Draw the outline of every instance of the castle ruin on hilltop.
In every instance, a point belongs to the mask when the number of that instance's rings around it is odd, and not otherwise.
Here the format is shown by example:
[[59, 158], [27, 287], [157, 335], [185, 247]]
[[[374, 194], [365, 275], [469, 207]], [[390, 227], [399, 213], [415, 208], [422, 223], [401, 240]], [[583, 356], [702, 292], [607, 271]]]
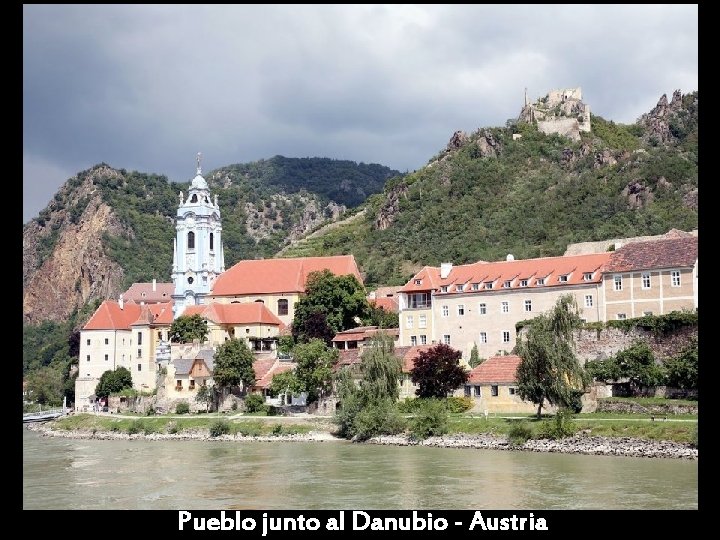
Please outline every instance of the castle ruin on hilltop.
[[529, 102], [526, 88], [524, 105], [517, 120], [536, 124], [540, 132], [547, 134], [555, 133], [576, 140], [580, 140], [580, 132], [591, 132], [590, 106], [582, 102], [582, 92], [581, 87], [573, 88], [552, 90], [545, 96], [532, 103]]

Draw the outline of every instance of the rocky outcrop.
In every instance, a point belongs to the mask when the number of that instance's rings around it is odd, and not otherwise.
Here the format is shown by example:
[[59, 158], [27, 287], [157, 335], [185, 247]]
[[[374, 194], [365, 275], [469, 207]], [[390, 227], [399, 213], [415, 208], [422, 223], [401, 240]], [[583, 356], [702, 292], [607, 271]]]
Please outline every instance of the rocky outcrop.
[[650, 187], [645, 185], [638, 181], [635, 181], [630, 183], [623, 189], [622, 194], [626, 199], [629, 207], [635, 209], [641, 208], [643, 207], [653, 200], [654, 196]]
[[480, 157], [496, 157], [500, 155], [502, 150], [502, 143], [488, 130], [484, 130], [479, 133], [479, 136], [476, 142], [479, 150]]
[[63, 206], [45, 213], [42, 222], [34, 219], [23, 228], [23, 320], [27, 323], [37, 323], [45, 320], [60, 321], [65, 319], [76, 309], [95, 299], [102, 299], [119, 294], [124, 274], [122, 268], [104, 253], [102, 240], [105, 233], [117, 236], [128, 234], [109, 206], [103, 203], [92, 182], [100, 175], [120, 175], [106, 165], [94, 169], [82, 179], [81, 183], [74, 187], [67, 183], [57, 194], [55, 200], [66, 201]]
[[400, 211], [400, 196], [407, 196], [408, 187], [403, 182], [391, 189], [387, 196], [386, 200], [380, 208], [375, 221], [375, 228], [379, 230], [385, 230], [393, 223]]
[[666, 94], [663, 94], [654, 108], [648, 113], [641, 116], [638, 123], [644, 126], [646, 130], [645, 139], [653, 143], [666, 144], [675, 140], [676, 138], [672, 131], [671, 126], [678, 118], [678, 114], [683, 108], [683, 97], [680, 90], [675, 90], [669, 103]]
[[467, 142], [468, 138], [467, 134], [462, 131], [456, 131], [451, 137], [445, 150], [449, 152], [461, 148]]
[[610, 165], [614, 165], [617, 163], [617, 159], [613, 155], [611, 151], [607, 150], [604, 150], [595, 154], [595, 160], [593, 166], [595, 169]]
[[682, 199], [683, 205], [694, 210], [698, 210], [698, 188], [694, 188], [684, 195]]

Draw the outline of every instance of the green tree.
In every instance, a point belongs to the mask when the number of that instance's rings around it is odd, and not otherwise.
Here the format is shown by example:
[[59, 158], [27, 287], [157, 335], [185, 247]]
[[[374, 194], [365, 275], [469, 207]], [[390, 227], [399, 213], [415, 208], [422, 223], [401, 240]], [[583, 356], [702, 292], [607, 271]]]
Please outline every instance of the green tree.
[[95, 391], [96, 397], [107, 398], [111, 393], [116, 393], [133, 386], [131, 372], [126, 368], [121, 366], [112, 371], [113, 370], [108, 370], [103, 373], [96, 387]]
[[216, 384], [221, 388], [229, 388], [241, 385], [246, 388], [251, 387], [255, 382], [255, 373], [253, 367], [254, 356], [243, 340], [235, 338], [226, 341], [218, 347], [214, 355], [214, 363], [213, 378]]
[[621, 377], [628, 377], [633, 386], [641, 388], [646, 388], [664, 383], [665, 375], [662, 366], [656, 363], [653, 352], [645, 341], [636, 341], [628, 348], [621, 351], [616, 354], [615, 359]]
[[205, 405], [206, 412], [210, 411], [209, 410], [209, 406], [213, 403], [214, 399], [214, 387], [208, 384], [204, 384], [199, 387], [197, 393], [195, 397], [196, 402], [200, 403]]
[[683, 389], [694, 389], [698, 388], [698, 348], [697, 339], [692, 339], [690, 343], [681, 350], [679, 354], [672, 358], [666, 359], [664, 362], [667, 374], [667, 383], [669, 386]]
[[394, 353], [394, 346], [392, 338], [385, 333], [379, 331], [373, 338], [361, 355], [360, 369], [363, 377], [360, 382], [360, 389], [367, 402], [378, 402], [384, 400], [388, 400], [394, 403], [399, 397], [399, 384], [402, 374], [402, 362]]
[[539, 419], [543, 405], [546, 401], [552, 405], [578, 410], [579, 399], [589, 382], [589, 377], [578, 361], [574, 351], [573, 331], [581, 325], [576, 302], [572, 295], [567, 294], [559, 298], [551, 310], [531, 320], [527, 328], [527, 333], [519, 336], [516, 351], [522, 359], [517, 370], [518, 393], [522, 399], [531, 401], [538, 406], [537, 415]]
[[63, 374], [58, 368], [47, 366], [35, 370], [30, 373], [27, 378], [27, 388], [30, 400], [43, 405], [61, 405], [63, 400], [64, 388]]
[[175, 343], [191, 343], [194, 339], [198, 339], [200, 343], [204, 342], [208, 334], [207, 321], [198, 314], [188, 316], [180, 316], [172, 322], [169, 333], [171, 341]]
[[416, 395], [420, 398], [444, 398], [455, 389], [463, 385], [468, 380], [468, 373], [460, 364], [461, 352], [441, 343], [425, 351], [420, 352], [410, 373], [412, 382], [418, 385]]
[[298, 381], [294, 371], [287, 371], [273, 376], [269, 388], [268, 388], [271, 396], [275, 397], [281, 394], [298, 394], [303, 391]]
[[[370, 310], [364, 289], [355, 276], [349, 275], [337, 276], [327, 269], [322, 271], [310, 273], [307, 280], [305, 295], [297, 302], [292, 327], [292, 333], [296, 342], [307, 342], [311, 339], [318, 338], [324, 339], [328, 345], [336, 333], [357, 326], [356, 319], [361, 320], [369, 316]], [[320, 323], [320, 315], [324, 315], [324, 325]]]
[[332, 368], [339, 358], [339, 350], [325, 346], [325, 342], [319, 339], [313, 339], [306, 343], [297, 344], [293, 351], [294, 359], [297, 365], [294, 374], [298, 389], [308, 393], [308, 402], [313, 402], [330, 390], [332, 381]]
[[380, 328], [399, 328], [399, 314], [370, 304], [369, 311], [369, 315], [363, 319], [363, 324], [372, 326], [376, 326]]
[[477, 344], [473, 344], [471, 351], [469, 362], [470, 368], [474, 368], [482, 363], [485, 360], [481, 358], [480, 359]]

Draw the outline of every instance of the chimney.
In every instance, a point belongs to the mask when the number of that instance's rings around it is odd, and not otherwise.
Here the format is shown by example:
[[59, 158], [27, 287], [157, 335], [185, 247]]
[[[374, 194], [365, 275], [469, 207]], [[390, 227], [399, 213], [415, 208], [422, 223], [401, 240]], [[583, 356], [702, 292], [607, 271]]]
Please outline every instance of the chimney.
[[121, 294], [118, 301], [120, 309], [123, 310], [124, 308], [124, 302], [123, 295]]
[[449, 275], [452, 269], [453, 265], [452, 263], [441, 263], [440, 275], [441, 279], [446, 279]]
[[157, 279], [153, 278], [152, 285], [152, 291], [155, 292], [156, 290], [156, 280]]

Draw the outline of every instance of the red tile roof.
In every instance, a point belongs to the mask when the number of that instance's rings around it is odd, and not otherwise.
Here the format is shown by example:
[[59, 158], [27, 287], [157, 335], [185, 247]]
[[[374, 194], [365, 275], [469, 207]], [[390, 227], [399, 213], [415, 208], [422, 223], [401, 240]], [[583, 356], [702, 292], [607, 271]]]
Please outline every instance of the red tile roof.
[[[423, 345], [421, 346], [402, 346], [394, 348], [394, 353], [402, 362], [402, 372], [407, 373], [414, 367], [414, 363], [421, 351], [426, 351], [432, 347], [432, 345]], [[360, 364], [362, 353], [368, 349], [358, 348], [356, 349], [340, 350], [339, 360], [335, 366], [336, 370], [343, 366]]]
[[380, 329], [376, 326], [366, 326], [362, 327], [357, 327], [340, 332], [336, 334], [332, 341], [335, 342], [358, 341], [369, 340], [376, 334], [379, 332], [383, 332], [394, 339], [397, 339], [399, 335], [399, 329], [397, 328]]
[[133, 324], [172, 324], [172, 303], [156, 304], [152, 306], [142, 306], [133, 302], [124, 302], [122, 310], [115, 300], [105, 300], [98, 308], [83, 328], [83, 330], [130, 330]]
[[[441, 279], [439, 267], [425, 267], [419, 272], [403, 287], [402, 292], [410, 293], [435, 290], [437, 294], [460, 294], [470, 292], [483, 292], [489, 290], [503, 290], [505, 281], [510, 281], [510, 289], [526, 288], [521, 286], [520, 281], [527, 278], [529, 288], [574, 285], [585, 283], [597, 283], [601, 281], [601, 270], [610, 259], [611, 253], [581, 255], [492, 262], [479, 262], [465, 265], [453, 266], [446, 278]], [[591, 280], [585, 280], [583, 275], [590, 271], [592, 275]], [[457, 291], [456, 287], [459, 283], [466, 285], [462, 291]], [[545, 285], [538, 285], [537, 278], [545, 278]], [[472, 284], [479, 284], [479, 289], [473, 291]], [[442, 286], [448, 286], [447, 292], [440, 292]], [[486, 288], [488, 282], [493, 282], [492, 289]], [[560, 276], [567, 276], [567, 281], [560, 281]], [[421, 280], [421, 285], [416, 285], [415, 280]]]
[[174, 291], [174, 283], [156, 283], [153, 291], [153, 283], [138, 282], [131, 285], [129, 289], [122, 294], [125, 301], [133, 301], [137, 303], [143, 302], [148, 303], [169, 302]]
[[253, 367], [256, 377], [256, 381], [254, 386], [263, 389], [269, 386], [274, 376], [284, 372], [290, 371], [295, 369], [295, 363], [283, 362], [273, 359], [262, 359], [254, 362]]
[[293, 293], [304, 292], [307, 278], [311, 272], [327, 269], [336, 275], [353, 275], [362, 283], [362, 279], [353, 255], [255, 260], [244, 260], [239, 262], [218, 277], [213, 287], [212, 294], [224, 296], [276, 293]]
[[685, 236], [676, 238], [630, 243], [611, 253], [610, 261], [605, 267], [605, 272], [619, 272], [637, 270], [690, 267], [694, 266], [698, 256], [698, 238], [694, 236]]
[[385, 310], [389, 312], [396, 313], [399, 311], [399, 301], [397, 297], [381, 297], [374, 299], [368, 299], [369, 303], [374, 306]]
[[268, 324], [283, 327], [286, 325], [276, 316], [261, 302], [246, 302], [244, 303], [235, 303], [227, 304], [213, 303], [205, 305], [199, 305], [187, 306], [181, 315], [185, 316], [190, 316], [197, 314], [217, 324]]
[[505, 356], [496, 356], [489, 358], [470, 372], [468, 382], [472, 384], [509, 383], [515, 383], [517, 369], [521, 361], [520, 357], [516, 355], [509, 355]]

